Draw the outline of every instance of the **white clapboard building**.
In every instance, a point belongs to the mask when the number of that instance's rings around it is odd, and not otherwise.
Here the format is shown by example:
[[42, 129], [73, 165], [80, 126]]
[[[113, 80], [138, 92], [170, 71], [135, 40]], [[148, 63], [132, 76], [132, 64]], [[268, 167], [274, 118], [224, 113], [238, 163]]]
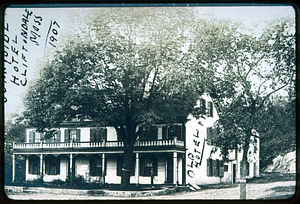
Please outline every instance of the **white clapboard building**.
[[[209, 134], [212, 126], [218, 119], [218, 112], [212, 100], [208, 95], [204, 95], [198, 102], [199, 106], [206, 107], [206, 117], [197, 119], [190, 115], [184, 121], [170, 125], [161, 124], [157, 124], [143, 133], [135, 143], [132, 174], [130, 181], [133, 184], [151, 184], [151, 170], [153, 167], [154, 175], [154, 184], [176, 184], [183, 185], [188, 184], [197, 185], [223, 183], [234, 183], [239, 181], [240, 177], [240, 162], [242, 157], [242, 153], [235, 150], [230, 151], [229, 162], [223, 162], [219, 149], [209, 143]], [[55, 135], [51, 139], [43, 140], [44, 134], [36, 132], [34, 128], [28, 128], [26, 134], [26, 139], [24, 143], [13, 143], [13, 182], [15, 179], [15, 163], [16, 155], [23, 155], [26, 159], [26, 167], [25, 180], [32, 180], [38, 178], [41, 174], [44, 182], [49, 182], [56, 179], [64, 180], [82, 176], [86, 182], [93, 182], [117, 184], [121, 182], [122, 156], [122, 148], [124, 144], [118, 137], [113, 127], [95, 127], [88, 121], [81, 122], [77, 120], [63, 123], [60, 127], [55, 130]], [[259, 138], [255, 137], [258, 142], [249, 149], [248, 175], [250, 178], [259, 175]]]

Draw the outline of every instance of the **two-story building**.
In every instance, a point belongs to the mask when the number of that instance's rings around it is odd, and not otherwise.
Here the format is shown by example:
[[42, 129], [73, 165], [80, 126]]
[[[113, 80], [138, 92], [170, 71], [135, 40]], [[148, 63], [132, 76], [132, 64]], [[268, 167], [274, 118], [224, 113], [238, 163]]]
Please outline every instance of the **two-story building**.
[[[240, 162], [242, 153], [234, 150], [230, 151], [229, 162], [223, 162], [219, 150], [213, 151], [217, 148], [208, 142], [210, 129], [218, 119], [218, 112], [212, 100], [208, 95], [204, 95], [202, 100], [199, 100], [197, 106], [206, 108], [206, 117], [197, 119], [190, 114], [186, 119], [172, 125], [160, 124], [154, 125], [150, 128], [143, 130], [143, 134], [136, 141], [134, 147], [134, 156], [130, 181], [133, 184], [150, 184], [151, 180], [151, 168], [154, 172], [154, 184], [177, 184], [182, 185], [190, 183], [195, 184], [208, 184], [226, 182], [237, 182], [240, 177]], [[64, 180], [80, 176], [87, 182], [111, 183], [116, 184], [121, 182], [122, 157], [124, 144], [118, 137], [115, 129], [109, 126], [105, 127], [97, 127], [90, 121], [83, 121], [76, 120], [62, 123], [61, 126], [53, 129], [54, 135], [51, 139], [44, 139], [44, 133], [39, 133], [33, 128], [27, 128], [25, 143], [13, 143], [13, 182], [15, 179], [15, 155], [23, 155], [26, 159], [26, 168], [25, 179], [30, 180], [34, 179], [41, 175], [45, 182], [49, 182], [55, 179]], [[259, 176], [259, 141], [254, 147], [258, 150], [253, 152], [254, 146], [249, 151], [249, 177]]]

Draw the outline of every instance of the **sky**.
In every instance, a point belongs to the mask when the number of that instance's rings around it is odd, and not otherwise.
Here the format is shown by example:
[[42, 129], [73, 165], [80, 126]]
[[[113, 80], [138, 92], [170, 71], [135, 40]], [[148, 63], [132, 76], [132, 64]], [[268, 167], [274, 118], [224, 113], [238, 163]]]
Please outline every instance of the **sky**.
[[[5, 14], [5, 22], [4, 27], [9, 29], [5, 29], [5, 40], [8, 41], [4, 43], [5, 58], [4, 68], [6, 68], [5, 81], [5, 86], [6, 90], [5, 95], [7, 101], [4, 106], [5, 110], [5, 120], [9, 119], [12, 115], [16, 113], [20, 114], [24, 110], [23, 99], [28, 89], [34, 82], [43, 66], [43, 62], [47, 60], [51, 56], [54, 51], [59, 49], [72, 32], [78, 25], [78, 20], [87, 13], [99, 9], [99, 8], [76, 8], [66, 7], [62, 8], [30, 7], [21, 7], [15, 8], [11, 7], [6, 9]], [[200, 16], [204, 18], [230, 19], [234, 21], [238, 20], [242, 22], [249, 28], [253, 28], [256, 33], [260, 33], [265, 26], [267, 26], [267, 22], [273, 19], [285, 17], [295, 18], [295, 12], [292, 6], [225, 6], [219, 6], [209, 7], [189, 7], [188, 9], [194, 10]], [[27, 31], [27, 35], [23, 33]]]

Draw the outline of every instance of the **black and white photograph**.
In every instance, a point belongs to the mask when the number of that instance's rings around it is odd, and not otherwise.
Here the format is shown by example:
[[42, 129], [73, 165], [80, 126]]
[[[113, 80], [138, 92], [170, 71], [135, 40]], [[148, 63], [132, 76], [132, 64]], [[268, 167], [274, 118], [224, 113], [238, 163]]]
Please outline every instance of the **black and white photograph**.
[[124, 4], [120, 5], [90, 4], [48, 4], [12, 5], [4, 9], [4, 136], [4, 192], [8, 200], [287, 200], [291, 201], [297, 199], [296, 186], [296, 9], [290, 4], [253, 4], [249, 5], [187, 4]]

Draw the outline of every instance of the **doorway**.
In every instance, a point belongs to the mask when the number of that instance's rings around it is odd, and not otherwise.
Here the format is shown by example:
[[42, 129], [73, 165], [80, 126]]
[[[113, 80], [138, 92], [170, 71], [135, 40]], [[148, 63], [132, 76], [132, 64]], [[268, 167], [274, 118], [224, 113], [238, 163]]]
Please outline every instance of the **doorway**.
[[236, 183], [236, 164], [233, 164], [233, 172], [232, 170], [233, 174], [233, 183]]
[[173, 158], [171, 157], [167, 157], [166, 162], [166, 183], [173, 183]]

